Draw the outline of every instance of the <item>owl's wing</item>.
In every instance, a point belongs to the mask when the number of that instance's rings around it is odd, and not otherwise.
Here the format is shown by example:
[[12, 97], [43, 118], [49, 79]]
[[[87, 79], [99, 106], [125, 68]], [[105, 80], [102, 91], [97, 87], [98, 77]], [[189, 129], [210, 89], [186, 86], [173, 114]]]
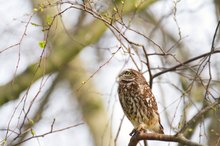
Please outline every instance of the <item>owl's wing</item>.
[[155, 98], [151, 90], [151, 89], [147, 83], [143, 85], [142, 98], [144, 99], [145, 103], [145, 104], [147, 107], [147, 112], [146, 112], [148, 117], [153, 117], [153, 115], [156, 115], [156, 118], [154, 119], [158, 120], [157, 125], [154, 126], [156, 127], [155, 130], [156, 131], [160, 133], [164, 133], [163, 130], [163, 126], [161, 124], [159, 115], [158, 110], [157, 103]]
[[142, 97], [144, 101], [145, 101], [147, 106], [150, 108], [151, 108], [155, 111], [158, 111], [157, 103], [155, 98], [151, 90], [150, 86], [146, 83], [147, 84], [142, 85], [142, 89], [143, 87], [142, 92]]

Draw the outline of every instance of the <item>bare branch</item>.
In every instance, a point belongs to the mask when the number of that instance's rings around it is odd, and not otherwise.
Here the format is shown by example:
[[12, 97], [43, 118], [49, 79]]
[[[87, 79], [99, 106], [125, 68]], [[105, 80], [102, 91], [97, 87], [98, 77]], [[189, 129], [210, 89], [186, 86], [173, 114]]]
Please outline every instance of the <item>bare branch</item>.
[[117, 133], [114, 140], [115, 146], [119, 135], [119, 133], [120, 133], [123, 121], [124, 121], [125, 115], [123, 115], [123, 116], [120, 123]]
[[193, 142], [187, 139], [182, 135], [168, 135], [153, 133], [148, 133], [140, 132], [142, 133], [136, 134], [133, 136], [132, 136], [128, 145], [129, 146], [136, 146], [140, 140], [156, 140], [170, 142], [176, 142], [189, 146], [202, 146], [204, 145], [194, 142]]
[[220, 20], [219, 20], [215, 30], [212, 42], [211, 50], [214, 51], [215, 45], [216, 36], [220, 25]]
[[153, 75], [152, 78], [153, 79], [163, 74], [171, 71], [175, 71], [176, 69], [192, 62], [202, 58], [205, 57], [209, 56], [211, 54], [220, 53], [220, 50], [216, 50], [212, 52], [208, 52], [198, 56], [192, 58], [184, 62], [174, 66], [165, 70], [160, 72]]
[[67, 127], [59, 129], [54, 130], [53, 127], [55, 119], [54, 121], [53, 119], [53, 122], [51, 126], [52, 129], [49, 129], [51, 130], [43, 134], [38, 135], [34, 135], [26, 139], [24, 139], [24, 140], [17, 143], [11, 146], [15, 146], [20, 145], [20, 144], [32, 139], [46, 136], [47, 135], [54, 133], [59, 132], [73, 128], [77, 127], [78, 126], [82, 125], [85, 123], [81, 123], [77, 124]]

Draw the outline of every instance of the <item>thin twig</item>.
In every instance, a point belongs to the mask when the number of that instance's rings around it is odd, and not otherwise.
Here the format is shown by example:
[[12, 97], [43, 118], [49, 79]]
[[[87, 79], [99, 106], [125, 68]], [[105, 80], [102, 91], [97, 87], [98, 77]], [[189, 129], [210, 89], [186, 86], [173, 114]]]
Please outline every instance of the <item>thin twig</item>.
[[152, 87], [152, 74], [149, 60], [148, 54], [144, 46], [142, 46], [143, 51], [146, 59], [146, 64], [148, 69], [149, 75], [149, 83], [151, 89]]
[[46, 133], [39, 135], [32, 136], [22, 141], [20, 141], [20, 142], [13, 145], [11, 146], [15, 146], [20, 145], [20, 144], [25, 142], [31, 139], [42, 137], [43, 137], [50, 134], [54, 133], [59, 132], [73, 128], [81, 125], [85, 123], [81, 123], [67, 127], [59, 129], [53, 130], [53, 128], [54, 120], [51, 126], [52, 129], [49, 129], [51, 130]]
[[125, 115], [123, 115], [122, 119], [121, 119], [117, 133], [114, 140], [115, 146], [119, 135], [119, 133], [120, 133], [123, 121], [124, 121]]
[[[208, 61], [207, 62], [208, 64], [209, 78], [206, 88], [205, 96], [207, 97], [209, 93], [209, 89], [208, 91], [212, 78], [212, 75], [211, 68], [212, 70], [211, 65], [211, 53], [208, 57]], [[210, 53], [211, 51], [212, 53], [215, 49], [215, 42], [217, 33], [219, 28], [220, 22], [220, 21], [219, 21], [216, 27], [212, 42], [211, 49]]]

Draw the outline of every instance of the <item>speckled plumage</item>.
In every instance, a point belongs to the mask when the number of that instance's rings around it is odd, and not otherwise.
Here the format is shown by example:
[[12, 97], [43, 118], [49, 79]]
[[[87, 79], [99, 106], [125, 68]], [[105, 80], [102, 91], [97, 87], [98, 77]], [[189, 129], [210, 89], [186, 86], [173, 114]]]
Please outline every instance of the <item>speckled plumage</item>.
[[138, 131], [143, 130], [147, 130], [152, 131], [158, 133], [164, 133], [163, 128], [160, 122], [160, 117], [159, 117], [157, 104], [154, 96], [152, 93], [150, 88], [146, 80], [143, 75], [139, 72], [135, 70], [131, 69], [128, 69], [119, 74], [118, 79], [119, 77], [119, 82], [118, 93], [120, 102], [124, 112], [127, 117], [131, 122], [136, 130]]

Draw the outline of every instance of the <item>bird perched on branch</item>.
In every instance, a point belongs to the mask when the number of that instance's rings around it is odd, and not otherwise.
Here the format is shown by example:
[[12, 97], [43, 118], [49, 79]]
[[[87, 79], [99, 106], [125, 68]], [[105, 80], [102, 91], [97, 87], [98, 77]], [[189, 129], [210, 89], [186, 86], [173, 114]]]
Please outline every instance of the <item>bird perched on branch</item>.
[[128, 119], [130, 120], [134, 127], [133, 131], [129, 134], [131, 135], [136, 134], [134, 133], [143, 131], [145, 132], [148, 130], [152, 132], [160, 133], [163, 134], [163, 127], [160, 122], [160, 117], [159, 117], [157, 104], [154, 96], [152, 93], [151, 89], [143, 75], [139, 72], [135, 70], [131, 69], [127, 69], [119, 74], [118, 79], [119, 83], [118, 92], [120, 102], [124, 112]]

